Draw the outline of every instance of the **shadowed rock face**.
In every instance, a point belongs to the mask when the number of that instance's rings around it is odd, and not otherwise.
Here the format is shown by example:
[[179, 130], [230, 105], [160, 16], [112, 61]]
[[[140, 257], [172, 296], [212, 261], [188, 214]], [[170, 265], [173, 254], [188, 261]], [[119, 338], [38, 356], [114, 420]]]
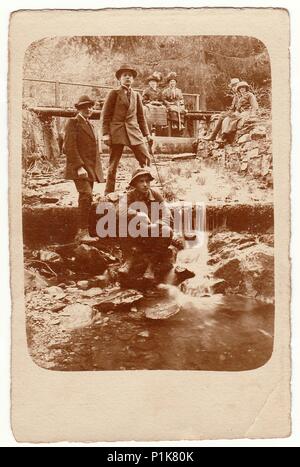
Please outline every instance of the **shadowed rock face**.
[[259, 234], [260, 233], [272, 233], [274, 224], [274, 208], [272, 203], [265, 204], [231, 204], [216, 206], [207, 205], [207, 227], [209, 231], [219, 230], [221, 228], [235, 232], [246, 232]]
[[240, 234], [229, 232], [223, 232], [212, 236], [209, 247], [211, 256], [210, 263], [213, 267], [215, 276], [223, 281], [216, 284], [218, 291], [227, 294], [233, 293], [243, 295], [270, 303], [274, 303], [274, 249], [272, 245], [272, 235], [268, 235], [258, 236], [246, 234]]
[[219, 143], [201, 140], [197, 150], [199, 155], [205, 159], [215, 163], [219, 166], [232, 172], [238, 173], [244, 176], [247, 174], [254, 178], [261, 180], [266, 186], [272, 186], [273, 182], [272, 136], [271, 133], [271, 121], [258, 119], [257, 121], [245, 125], [242, 129], [238, 131], [233, 139], [229, 144]]

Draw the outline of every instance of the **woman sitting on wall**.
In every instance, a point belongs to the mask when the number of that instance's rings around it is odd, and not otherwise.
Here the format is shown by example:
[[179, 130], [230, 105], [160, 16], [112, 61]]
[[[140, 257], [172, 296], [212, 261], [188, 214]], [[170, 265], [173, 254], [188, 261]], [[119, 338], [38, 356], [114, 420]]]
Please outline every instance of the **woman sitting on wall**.
[[171, 129], [178, 129], [180, 133], [184, 128], [185, 115], [186, 113], [184, 101], [183, 96], [181, 89], [177, 88], [177, 77], [176, 73], [172, 72], [167, 76], [168, 87], [164, 89], [162, 95], [165, 106], [166, 105], [168, 113], [168, 119], [171, 124]]
[[256, 116], [259, 107], [256, 98], [254, 94], [249, 91], [249, 85], [246, 81], [242, 81], [238, 83], [236, 89], [237, 89], [238, 97], [236, 104], [236, 110], [230, 115], [225, 118], [222, 124], [221, 138], [217, 141], [232, 140], [237, 130], [241, 129], [248, 120]]
[[158, 75], [154, 74], [149, 76], [147, 80], [148, 87], [143, 91], [142, 98], [145, 109], [145, 114], [150, 131], [152, 130], [156, 130], [162, 127], [167, 126], [167, 114], [166, 109], [163, 103], [162, 93], [160, 89], [158, 88], [158, 84], [161, 79]]

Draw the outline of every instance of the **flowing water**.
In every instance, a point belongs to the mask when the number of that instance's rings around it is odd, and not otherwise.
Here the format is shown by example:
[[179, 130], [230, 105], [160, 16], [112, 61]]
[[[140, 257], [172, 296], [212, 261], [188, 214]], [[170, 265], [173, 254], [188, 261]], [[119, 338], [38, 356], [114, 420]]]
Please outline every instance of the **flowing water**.
[[[114, 312], [106, 315], [105, 321], [72, 331], [67, 341], [61, 345], [62, 354], [55, 359], [53, 369], [60, 370], [137, 370], [141, 369], [170, 370], [244, 371], [257, 368], [266, 363], [271, 356], [273, 347], [273, 306], [240, 296], [213, 295], [210, 288], [213, 281], [207, 261], [209, 257], [208, 250], [208, 236], [206, 232], [200, 232], [194, 245], [179, 252], [178, 263], [186, 266], [195, 273], [195, 277], [186, 281], [181, 289], [168, 283], [148, 292], [138, 306], [130, 312]], [[172, 281], [171, 274], [167, 280]], [[164, 316], [168, 319], [159, 319]]]
[[73, 331], [68, 342], [60, 345], [61, 355], [56, 358], [53, 369], [60, 370], [133, 370], [141, 369], [235, 371], [255, 369], [266, 363], [272, 354], [273, 342], [273, 307], [242, 297], [201, 297], [196, 302], [186, 300], [178, 313], [165, 320], [151, 320], [144, 317], [142, 312], [148, 308], [169, 306], [169, 298], [161, 293], [152, 294], [139, 305], [138, 310], [125, 315], [121, 311], [111, 314], [106, 325], [94, 325]]

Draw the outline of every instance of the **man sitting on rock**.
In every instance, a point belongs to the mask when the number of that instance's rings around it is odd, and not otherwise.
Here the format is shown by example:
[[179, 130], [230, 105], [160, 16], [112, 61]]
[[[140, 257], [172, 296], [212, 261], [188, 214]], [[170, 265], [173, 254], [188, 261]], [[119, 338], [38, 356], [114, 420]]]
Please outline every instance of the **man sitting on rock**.
[[239, 83], [240, 82], [238, 78], [233, 78], [228, 85], [233, 96], [233, 99], [231, 105], [227, 111], [220, 114], [215, 124], [215, 126], [211, 134], [203, 137], [203, 140], [210, 141], [217, 139], [218, 143], [223, 141], [221, 137], [218, 137], [220, 131], [222, 127], [223, 122], [225, 118], [237, 109], [238, 97], [237, 87]]
[[119, 222], [126, 220], [128, 231], [127, 236], [120, 239], [121, 248], [123, 252], [125, 263], [123, 267], [119, 271], [122, 278], [129, 277], [142, 277], [148, 280], [154, 280], [158, 273], [168, 272], [172, 267], [172, 263], [173, 251], [170, 247], [173, 236], [173, 231], [170, 225], [172, 222], [172, 215], [170, 210], [159, 192], [151, 188], [151, 182], [154, 178], [148, 168], [140, 168], [135, 171], [130, 182], [130, 187], [128, 191], [119, 201]]
[[258, 103], [254, 94], [250, 92], [250, 88], [249, 84], [245, 81], [241, 81], [237, 86], [238, 98], [236, 105], [236, 111], [231, 114], [225, 118], [222, 124], [221, 132], [221, 136], [223, 140], [227, 140], [231, 136], [232, 141], [237, 130], [240, 130], [249, 119], [255, 119], [257, 114], [258, 108]]

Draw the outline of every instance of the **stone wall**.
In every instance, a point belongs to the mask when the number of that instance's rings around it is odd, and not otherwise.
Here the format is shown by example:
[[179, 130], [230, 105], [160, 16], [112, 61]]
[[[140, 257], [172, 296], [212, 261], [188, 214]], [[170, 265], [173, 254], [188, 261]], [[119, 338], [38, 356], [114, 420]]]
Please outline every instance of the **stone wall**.
[[236, 134], [234, 140], [231, 144], [227, 144], [215, 142], [200, 141], [198, 148], [198, 154], [204, 159], [208, 159], [229, 170], [240, 174], [244, 176], [248, 175], [255, 178], [259, 179], [264, 182], [269, 186], [272, 186], [273, 182], [272, 142], [271, 129], [271, 125], [269, 121], [261, 121], [247, 125]]

